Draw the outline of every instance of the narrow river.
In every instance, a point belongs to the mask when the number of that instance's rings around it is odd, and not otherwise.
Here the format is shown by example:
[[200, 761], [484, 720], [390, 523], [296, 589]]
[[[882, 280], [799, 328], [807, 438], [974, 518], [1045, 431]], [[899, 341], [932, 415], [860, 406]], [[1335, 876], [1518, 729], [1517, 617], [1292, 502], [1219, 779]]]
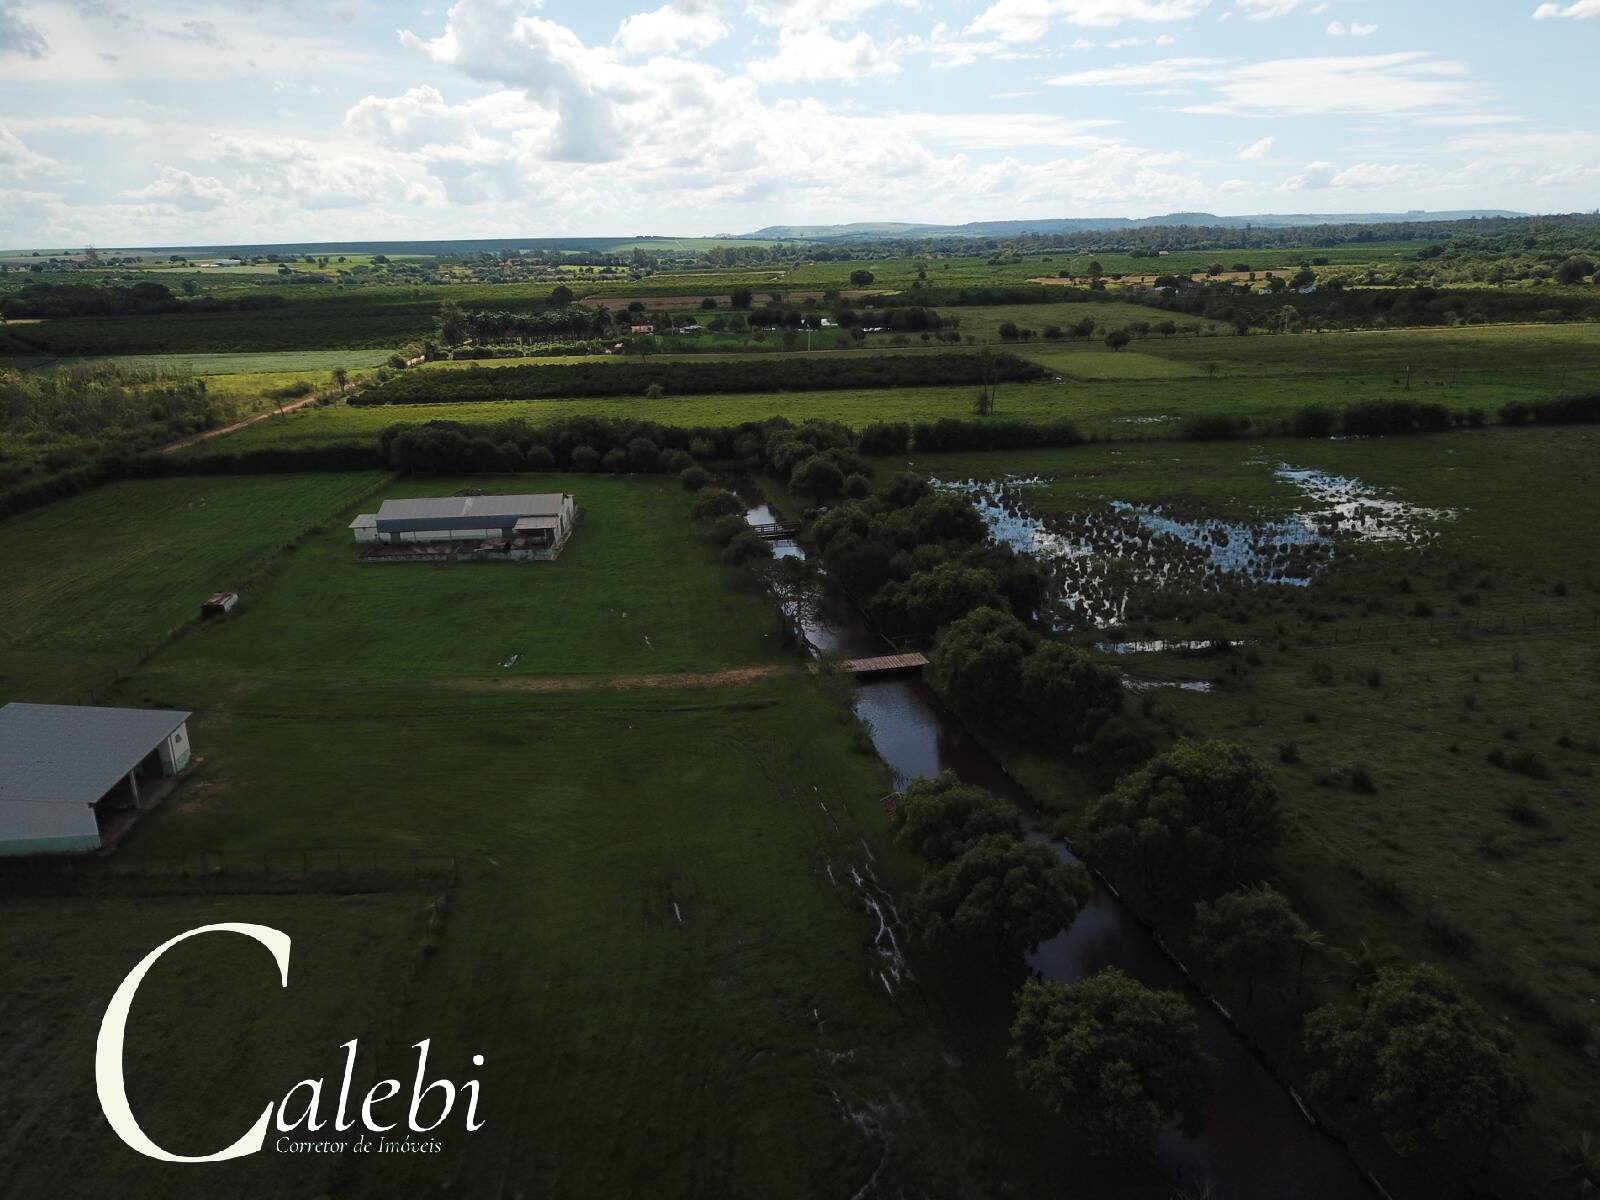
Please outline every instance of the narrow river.
[[[1187, 1137], [1175, 1123], [1160, 1135], [1157, 1159], [1172, 1178], [1196, 1194], [1208, 1192], [1216, 1200], [1370, 1200], [1376, 1193], [1344, 1148], [1309, 1123], [1288, 1091], [1188, 980], [1123, 903], [1097, 883], [1092, 897], [1070, 928], [1039, 947], [1027, 961], [1048, 980], [1070, 982], [1112, 965], [1147, 984], [1184, 994], [1195, 1010], [1201, 1044], [1217, 1063], [1217, 1075], [1202, 1132]], [[997, 761], [968, 735], [920, 679], [894, 678], [856, 684], [854, 708], [870, 725], [873, 741], [898, 786], [950, 769], [965, 782], [987, 789], [1033, 813], [1035, 806]], [[815, 652], [838, 651], [853, 657], [893, 652], [846, 601], [830, 596], [803, 629]], [[747, 496], [749, 523], [764, 524], [776, 520], [769, 508]], [[793, 542], [777, 542], [773, 547], [779, 556], [800, 556], [805, 552]], [[1073, 858], [1064, 843], [1049, 843], [1065, 861]]]

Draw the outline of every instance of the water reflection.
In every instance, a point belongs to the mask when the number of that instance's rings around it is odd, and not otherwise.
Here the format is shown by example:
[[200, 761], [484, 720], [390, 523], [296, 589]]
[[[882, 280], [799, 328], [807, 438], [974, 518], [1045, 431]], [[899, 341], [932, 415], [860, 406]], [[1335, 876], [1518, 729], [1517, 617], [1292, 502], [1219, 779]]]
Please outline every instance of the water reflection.
[[994, 479], [934, 480], [934, 487], [968, 494], [995, 539], [1040, 559], [1050, 570], [1063, 626], [1107, 627], [1128, 621], [1130, 604], [1140, 593], [1162, 588], [1201, 593], [1222, 591], [1225, 584], [1239, 580], [1255, 584], [1304, 587], [1338, 555], [1340, 543], [1360, 541], [1420, 544], [1433, 538], [1436, 523], [1455, 515], [1448, 510], [1423, 508], [1383, 495], [1359, 480], [1279, 463], [1273, 475], [1300, 491], [1303, 506], [1288, 517], [1243, 522], [1178, 514], [1165, 507], [1111, 499], [1105, 508], [1038, 516], [1024, 498], [1028, 488], [1047, 482], [1040, 476], [1006, 476]]
[[[1045, 979], [1069, 982], [1113, 965], [1146, 984], [1180, 991], [1194, 1006], [1200, 1043], [1218, 1064], [1203, 1131], [1188, 1137], [1175, 1123], [1159, 1136], [1156, 1156], [1169, 1175], [1198, 1193], [1208, 1187], [1215, 1200], [1369, 1200], [1374, 1193], [1347, 1153], [1308, 1123], [1289, 1094], [1160, 949], [1153, 935], [1109, 892], [1099, 885], [1071, 928], [1040, 946], [1028, 961]], [[948, 769], [962, 779], [1031, 810], [1031, 800], [982, 746], [945, 712], [930, 688], [921, 680], [900, 677], [856, 684], [854, 710], [869, 725], [874, 746], [889, 768], [897, 788]], [[888, 648], [848, 602], [836, 596], [824, 598], [802, 629], [815, 651], [854, 657], [882, 653]], [[868, 874], [868, 880], [855, 879], [877, 919], [879, 952], [888, 946], [883, 906], [888, 900]], [[762, 505], [751, 508], [751, 523], [770, 523], [773, 515]], [[1072, 859], [1069, 847], [1035, 833], [1065, 860]], [[883, 985], [892, 995], [900, 974], [883, 971]], [[804, 554], [794, 543], [778, 543], [777, 553]]]

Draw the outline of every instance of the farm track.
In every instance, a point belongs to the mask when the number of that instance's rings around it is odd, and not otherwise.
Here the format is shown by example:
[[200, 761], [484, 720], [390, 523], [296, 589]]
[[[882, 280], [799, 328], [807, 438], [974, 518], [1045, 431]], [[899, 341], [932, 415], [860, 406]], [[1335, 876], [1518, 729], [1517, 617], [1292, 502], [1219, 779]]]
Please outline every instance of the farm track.
[[513, 690], [549, 693], [569, 691], [736, 687], [779, 676], [798, 674], [798, 669], [784, 666], [766, 666], [733, 669], [701, 674], [660, 674], [622, 675], [599, 677], [536, 677], [521, 679], [457, 681], [452, 686], [483, 690]]
[[174, 442], [160, 448], [157, 453], [165, 455], [174, 453], [244, 429], [274, 416], [296, 411], [317, 403], [323, 398], [319, 395], [313, 394], [293, 403], [254, 415], [231, 424]]

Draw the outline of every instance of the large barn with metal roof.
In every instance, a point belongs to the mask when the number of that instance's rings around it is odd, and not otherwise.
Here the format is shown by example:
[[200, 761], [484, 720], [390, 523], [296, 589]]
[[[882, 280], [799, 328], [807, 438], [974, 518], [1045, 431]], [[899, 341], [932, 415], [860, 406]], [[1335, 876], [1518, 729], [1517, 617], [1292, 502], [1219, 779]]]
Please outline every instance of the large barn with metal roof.
[[566, 542], [577, 516], [572, 494], [553, 493], [486, 496], [473, 495], [385, 500], [376, 513], [360, 514], [349, 525], [358, 543], [413, 549], [457, 543], [476, 543], [520, 558], [554, 558]]
[[187, 723], [192, 713], [178, 711], [15, 703], [0, 708], [0, 856], [94, 851], [139, 814], [144, 799], [163, 779], [180, 773], [191, 759]]

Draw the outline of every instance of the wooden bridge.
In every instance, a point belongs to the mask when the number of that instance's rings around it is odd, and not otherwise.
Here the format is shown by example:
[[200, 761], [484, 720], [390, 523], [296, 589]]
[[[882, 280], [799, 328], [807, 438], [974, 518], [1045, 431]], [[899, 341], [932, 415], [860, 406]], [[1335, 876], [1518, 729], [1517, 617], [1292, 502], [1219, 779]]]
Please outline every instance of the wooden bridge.
[[749, 528], [763, 538], [771, 540], [782, 540], [792, 538], [799, 533], [801, 526], [796, 524], [775, 523], [751, 523]]
[[[861, 676], [878, 675], [918, 671], [928, 665], [929, 660], [925, 654], [918, 652], [845, 660], [831, 664], [833, 671]], [[812, 665], [813, 672], [822, 669], [817, 665]]]

